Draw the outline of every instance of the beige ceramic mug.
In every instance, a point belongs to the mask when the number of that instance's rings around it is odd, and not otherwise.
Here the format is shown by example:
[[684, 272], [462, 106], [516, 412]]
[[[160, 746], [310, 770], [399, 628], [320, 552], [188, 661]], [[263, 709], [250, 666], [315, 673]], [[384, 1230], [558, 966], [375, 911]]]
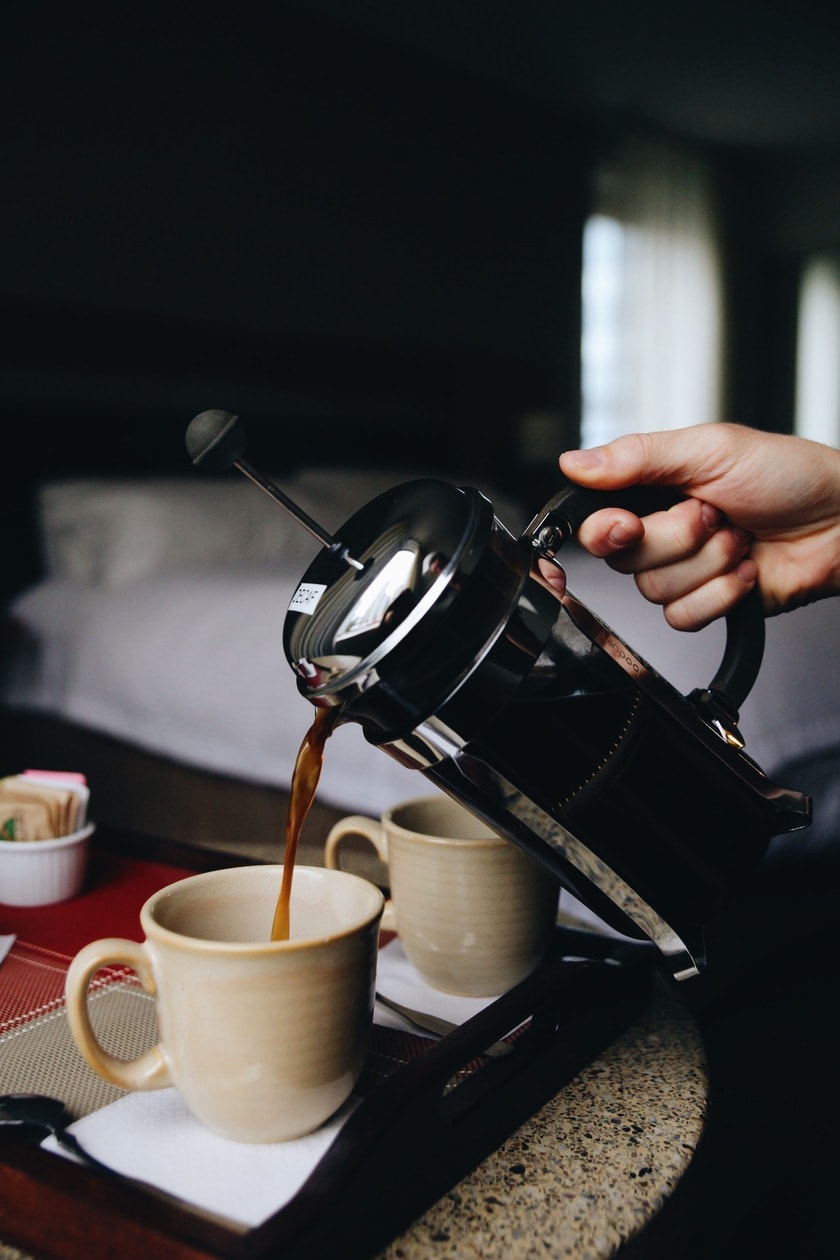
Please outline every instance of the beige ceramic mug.
[[[270, 940], [283, 867], [258, 865], [197, 874], [164, 888], [146, 901], [140, 914], [144, 943], [114, 938], [95, 941], [82, 949], [70, 965], [66, 983], [67, 1013], [75, 1041], [88, 1064], [105, 1079], [129, 1091], [175, 1086], [194, 1115], [223, 1137], [249, 1143], [269, 1143], [295, 1138], [315, 1129], [347, 1100], [362, 1070], [373, 1014], [378, 934], [385, 898], [374, 884], [346, 872], [303, 866], [295, 868], [291, 895], [289, 940]], [[136, 971], [145, 989], [155, 996], [160, 1041], [140, 1057], [128, 1062], [114, 1057], [99, 1044], [90, 1022], [87, 997], [90, 983], [99, 968], [122, 964]]]
[[325, 844], [325, 865], [333, 870], [340, 867], [340, 847], [345, 838], [359, 835], [371, 843], [388, 869], [391, 896], [385, 907], [382, 928], [396, 930], [408, 959], [427, 982], [441, 991], [472, 996], [500, 995], [530, 973], [545, 956], [556, 922], [560, 883], [511, 842], [496, 834], [454, 800], [444, 796], [411, 799], [386, 811], [379, 820], [362, 815], [349, 816], [333, 826]]

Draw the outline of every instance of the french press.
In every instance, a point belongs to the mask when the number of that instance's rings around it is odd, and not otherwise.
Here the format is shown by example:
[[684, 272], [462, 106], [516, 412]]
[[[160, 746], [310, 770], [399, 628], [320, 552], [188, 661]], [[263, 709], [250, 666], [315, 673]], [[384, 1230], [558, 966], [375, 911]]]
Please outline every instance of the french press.
[[566, 481], [518, 537], [497, 518], [491, 501], [477, 489], [427, 477], [399, 484], [364, 505], [332, 536], [243, 460], [245, 435], [236, 416], [215, 410], [198, 415], [187, 430], [187, 448], [195, 464], [211, 470], [235, 466], [285, 507], [325, 545], [301, 577], [284, 621], [283, 646], [301, 694], [315, 707], [339, 707], [336, 724], [357, 722], [370, 743], [424, 776], [553, 872], [564, 887], [615, 930], [656, 944], [676, 979], [694, 976], [707, 965], [704, 928], [755, 871], [772, 837], [809, 825], [811, 799], [772, 782], [748, 755], [738, 728], [738, 711], [760, 669], [764, 645], [764, 619], [757, 591], [729, 614], [723, 662], [711, 684], [684, 696], [568, 589], [560, 599], [534, 573], [535, 556], [553, 559], [589, 513], [612, 502], [642, 514], [674, 502], [669, 491], [592, 492]]

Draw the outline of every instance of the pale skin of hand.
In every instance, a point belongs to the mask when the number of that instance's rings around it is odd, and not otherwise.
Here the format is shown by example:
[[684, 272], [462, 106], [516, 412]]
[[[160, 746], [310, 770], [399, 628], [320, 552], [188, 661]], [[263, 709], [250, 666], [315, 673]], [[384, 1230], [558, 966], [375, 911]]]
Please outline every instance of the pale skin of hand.
[[[657, 433], [625, 435], [602, 447], [566, 452], [558, 460], [565, 476], [579, 484], [606, 491], [636, 484], [678, 487], [688, 497], [670, 509], [640, 518], [620, 507], [600, 509], [584, 521], [577, 534], [581, 546], [619, 572], [633, 574], [641, 595], [662, 607], [667, 621], [674, 629], [697, 630], [729, 612], [757, 584], [765, 612], [768, 617], [840, 593], [840, 451], [802, 438], [765, 432], [738, 425], [714, 423]], [[539, 575], [560, 595], [565, 588], [565, 575], [547, 560], [538, 561]]]

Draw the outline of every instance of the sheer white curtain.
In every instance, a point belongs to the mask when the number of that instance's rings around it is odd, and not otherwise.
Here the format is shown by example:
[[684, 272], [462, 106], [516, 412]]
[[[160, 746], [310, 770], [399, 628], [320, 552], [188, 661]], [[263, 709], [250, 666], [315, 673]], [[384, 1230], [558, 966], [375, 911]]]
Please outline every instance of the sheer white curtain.
[[673, 428], [721, 418], [723, 307], [720, 252], [711, 173], [701, 157], [673, 143], [644, 137], [628, 139], [600, 177], [593, 213], [585, 228], [582, 300], [582, 445], [594, 445], [624, 432]]
[[811, 258], [804, 266], [800, 282], [796, 366], [795, 432], [802, 436], [836, 447], [840, 447], [840, 256], [830, 254]]

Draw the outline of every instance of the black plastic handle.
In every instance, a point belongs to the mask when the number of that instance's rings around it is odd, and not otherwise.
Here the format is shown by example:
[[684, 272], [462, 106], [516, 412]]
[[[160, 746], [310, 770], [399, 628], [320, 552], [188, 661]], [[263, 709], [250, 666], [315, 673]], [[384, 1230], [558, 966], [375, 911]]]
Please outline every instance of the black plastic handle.
[[[525, 529], [523, 536], [530, 538], [535, 548], [552, 553], [576, 532], [585, 519], [600, 509], [619, 506], [641, 517], [673, 506], [688, 497], [671, 487], [639, 486], [603, 491], [578, 486], [560, 474], [561, 487]], [[754, 685], [762, 663], [765, 641], [765, 621], [760, 592], [757, 586], [726, 615], [726, 641], [722, 663], [706, 691], [719, 701], [737, 722], [740, 707]]]

